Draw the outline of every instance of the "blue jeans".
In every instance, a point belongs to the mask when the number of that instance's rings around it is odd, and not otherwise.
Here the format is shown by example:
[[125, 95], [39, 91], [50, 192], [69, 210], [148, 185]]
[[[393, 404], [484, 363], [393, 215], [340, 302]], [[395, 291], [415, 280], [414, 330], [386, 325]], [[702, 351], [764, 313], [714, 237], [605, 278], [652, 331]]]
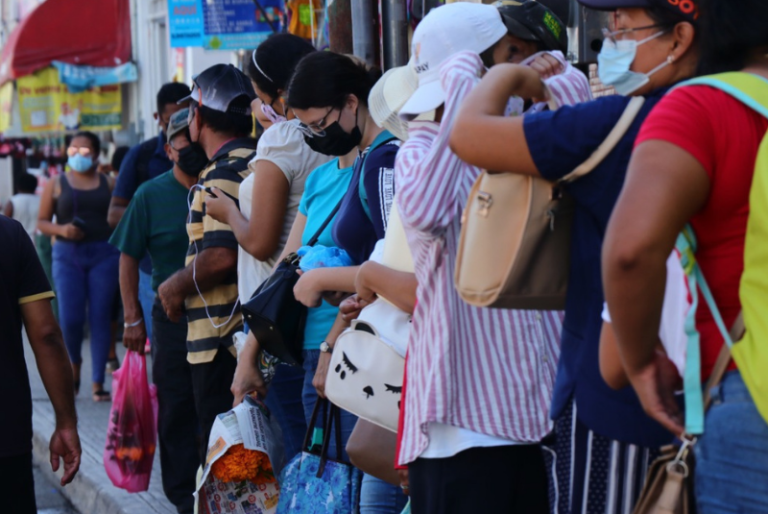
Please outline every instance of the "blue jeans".
[[142, 314], [145, 321], [145, 324], [147, 336], [152, 343], [153, 324], [152, 321], [152, 313], [155, 297], [155, 293], [151, 286], [151, 274], [139, 270], [139, 300], [142, 310]]
[[705, 432], [695, 447], [696, 465], [695, 485], [699, 514], [737, 513], [741, 514], [764, 513], [768, 511], [768, 425], [759, 413], [739, 372], [732, 371], [726, 374], [721, 384], [712, 391], [713, 403], [705, 418]]
[[111, 327], [113, 305], [118, 288], [119, 251], [107, 242], [95, 242], [75, 243], [67, 241], [58, 241], [53, 247], [53, 274], [59, 300], [59, 318], [67, 350], [72, 363], [77, 364], [82, 362], [81, 350], [84, 334], [84, 327], [87, 307], [91, 337], [92, 382], [103, 385], [110, 343], [112, 338]]
[[303, 368], [283, 364], [279, 364], [269, 387], [269, 391], [265, 403], [270, 410], [276, 417], [283, 434], [284, 448], [286, 463], [301, 452], [307, 428], [302, 399], [304, 384], [305, 372]]
[[[400, 514], [407, 502], [407, 498], [398, 487], [366, 474], [363, 479], [361, 490], [360, 509], [360, 514]], [[320, 354], [320, 350], [305, 350], [303, 367], [305, 372], [303, 396], [304, 411], [308, 425], [314, 407], [318, 397], [317, 392], [312, 383], [318, 363]], [[347, 411], [341, 410], [342, 443], [345, 447], [358, 418]], [[335, 459], [336, 451], [335, 441], [332, 436], [328, 455]], [[342, 454], [344, 462], [349, 462], [349, 458], [344, 448]], [[319, 419], [317, 424], [322, 425], [322, 419]]]

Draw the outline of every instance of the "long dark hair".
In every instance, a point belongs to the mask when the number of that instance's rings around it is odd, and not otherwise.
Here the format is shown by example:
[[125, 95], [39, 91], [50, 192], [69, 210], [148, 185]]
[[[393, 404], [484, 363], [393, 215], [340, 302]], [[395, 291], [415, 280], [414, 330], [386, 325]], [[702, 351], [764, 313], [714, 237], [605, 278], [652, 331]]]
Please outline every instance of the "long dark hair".
[[312, 44], [297, 36], [285, 33], [271, 35], [252, 53], [247, 70], [249, 76], [255, 83], [261, 91], [269, 95], [274, 99], [279, 96], [278, 90], [285, 90], [296, 67], [300, 60], [305, 56], [316, 51]]
[[314, 107], [330, 107], [339, 108], [343, 107], [349, 95], [354, 94], [358, 99], [360, 103], [367, 106], [368, 95], [381, 73], [376, 69], [367, 69], [364, 63], [357, 62], [348, 56], [332, 52], [318, 52], [304, 57], [297, 67], [288, 87], [288, 104], [292, 107], [300, 109], [306, 109]]
[[740, 70], [744, 68], [757, 50], [764, 49], [768, 53], [768, 3], [764, 0], [701, 0], [701, 21], [702, 29], [701, 46], [702, 50], [698, 73], [702, 75]]

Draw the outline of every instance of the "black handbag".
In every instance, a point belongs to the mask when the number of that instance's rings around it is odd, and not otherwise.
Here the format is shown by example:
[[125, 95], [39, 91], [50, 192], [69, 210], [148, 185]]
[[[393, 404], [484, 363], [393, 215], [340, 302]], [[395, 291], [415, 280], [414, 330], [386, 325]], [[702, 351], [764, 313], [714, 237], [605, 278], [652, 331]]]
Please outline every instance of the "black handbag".
[[[262, 349], [271, 355], [290, 365], [300, 366], [303, 360], [302, 356], [304, 332], [308, 308], [295, 299], [293, 289], [300, 277], [298, 273], [300, 258], [296, 253], [290, 253], [277, 267], [273, 273], [254, 293], [249, 301], [242, 306], [242, 313], [249, 327]], [[343, 201], [342, 198], [306, 246], [314, 246], [323, 232], [333, 219], [339, 210]]]

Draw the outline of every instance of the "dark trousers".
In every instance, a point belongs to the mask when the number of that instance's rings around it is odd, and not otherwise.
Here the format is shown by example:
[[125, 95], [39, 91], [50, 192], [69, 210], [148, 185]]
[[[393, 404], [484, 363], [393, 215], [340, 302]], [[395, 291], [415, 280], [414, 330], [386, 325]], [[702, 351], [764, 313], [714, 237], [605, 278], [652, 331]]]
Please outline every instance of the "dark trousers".
[[234, 397], [230, 390], [237, 363], [236, 358], [221, 344], [214, 359], [209, 363], [191, 364], [193, 388], [196, 408], [202, 431], [202, 439], [200, 447], [200, 456], [201, 462], [205, 462], [209, 436], [214, 421], [217, 416], [232, 409]]
[[0, 511], [17, 514], [35, 514], [37, 510], [35, 498], [34, 483], [32, 467], [32, 452], [16, 456], [0, 457], [0, 502], [1, 506]]
[[163, 488], [166, 496], [180, 513], [193, 513], [197, 469], [200, 464], [198, 449], [200, 442], [200, 427], [195, 409], [191, 367], [187, 360], [186, 340], [187, 336], [187, 319], [175, 324], [167, 318], [160, 302], [156, 300], [152, 313], [152, 320], [154, 331], [154, 339], [151, 348], [153, 363], [152, 373], [157, 392], [159, 406], [158, 413], [158, 430]]
[[547, 514], [549, 510], [548, 501], [548, 485], [541, 445], [518, 445], [487, 448], [475, 448], [464, 451], [452, 457], [443, 459], [418, 459], [409, 465], [411, 505], [413, 514], [464, 514], [469, 512], [503, 514]]

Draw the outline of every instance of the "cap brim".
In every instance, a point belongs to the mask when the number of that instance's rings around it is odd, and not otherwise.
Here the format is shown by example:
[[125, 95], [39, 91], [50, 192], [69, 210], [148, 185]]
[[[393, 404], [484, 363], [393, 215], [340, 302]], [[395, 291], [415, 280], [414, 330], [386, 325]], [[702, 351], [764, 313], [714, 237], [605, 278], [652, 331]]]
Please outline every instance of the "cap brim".
[[538, 41], [540, 38], [518, 21], [506, 15], [502, 11], [501, 15], [505, 25], [509, 34], [518, 38], [531, 41]]
[[647, 0], [577, 0], [580, 4], [591, 9], [611, 11], [621, 8], [641, 8], [650, 7], [653, 5], [651, 1]]
[[[186, 102], [190, 101], [194, 101], [199, 103], [199, 99], [195, 98], [196, 94], [199, 90], [197, 87], [196, 83], [193, 82], [193, 85], [189, 95], [188, 96], [181, 99], [181, 100], [177, 101], [177, 105], [180, 105]], [[196, 95], [199, 96], [199, 94]]]
[[426, 84], [420, 85], [408, 101], [404, 105], [401, 109], [399, 115], [402, 120], [409, 121], [424, 113], [435, 109], [444, 103], [445, 99], [445, 95], [439, 80], [435, 80]]

